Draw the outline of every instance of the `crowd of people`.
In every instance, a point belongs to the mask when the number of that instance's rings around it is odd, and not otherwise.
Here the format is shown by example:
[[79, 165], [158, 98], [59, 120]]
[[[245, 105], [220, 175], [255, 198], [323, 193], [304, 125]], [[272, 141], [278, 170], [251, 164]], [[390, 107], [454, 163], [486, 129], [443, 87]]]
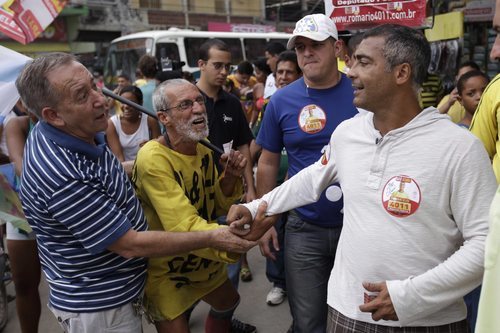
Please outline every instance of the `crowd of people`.
[[[266, 274], [271, 286], [264, 302], [275, 307], [288, 298], [291, 316], [289, 333], [398, 332], [493, 332], [500, 327], [497, 281], [500, 275], [499, 250], [500, 165], [498, 124], [500, 75], [490, 79], [473, 61], [459, 65], [455, 89], [445, 97], [428, 73], [431, 49], [420, 30], [393, 24], [381, 25], [343, 40], [331, 18], [319, 13], [300, 18], [287, 45], [270, 41], [261, 58], [237, 64], [233, 74], [231, 49], [220, 39], [209, 39], [198, 49], [199, 80], [177, 71], [162, 73], [154, 56], [143, 55], [137, 65], [140, 76], [134, 83], [126, 73], [117, 78], [116, 94], [149, 110], [149, 115], [103, 95], [93, 75], [71, 54], [51, 53], [28, 62], [15, 82], [21, 101], [0, 128], [6, 140], [1, 156], [21, 181], [17, 189], [31, 233], [7, 225], [7, 241], [16, 293], [16, 306], [22, 332], [37, 332], [41, 309], [38, 287], [42, 270], [50, 288], [48, 306], [65, 332], [141, 332], [143, 316], [160, 332], [190, 333], [190, 314], [201, 300], [210, 305], [203, 329], [209, 333], [257, 333], [256, 323], [244, 323], [233, 316], [240, 302], [239, 281], [253, 280], [246, 252], [257, 245], [266, 259]], [[490, 58], [500, 60], [500, 0], [492, 23], [498, 34]], [[208, 140], [215, 148], [200, 144], [200, 140]]]

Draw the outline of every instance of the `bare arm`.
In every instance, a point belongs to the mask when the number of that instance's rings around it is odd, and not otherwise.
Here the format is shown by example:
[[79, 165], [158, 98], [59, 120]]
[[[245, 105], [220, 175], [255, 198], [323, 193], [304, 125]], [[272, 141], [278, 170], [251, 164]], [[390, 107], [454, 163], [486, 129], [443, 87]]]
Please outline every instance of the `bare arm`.
[[9, 157], [11, 162], [14, 163], [16, 175], [19, 176], [21, 175], [22, 167], [22, 162], [23, 158], [24, 148], [28, 134], [29, 124], [29, 116], [22, 116], [20, 117], [12, 118], [5, 126], [7, 146], [9, 151]]
[[200, 249], [209, 247], [224, 251], [238, 253], [244, 253], [256, 244], [242, 239], [230, 232], [228, 227], [222, 227], [214, 230], [193, 232], [180, 232], [152, 231], [138, 232], [132, 229], [127, 232], [107, 249], [126, 258], [139, 257], [157, 257], [189, 252]]
[[437, 107], [440, 113], [448, 113], [448, 112], [452, 106], [457, 100], [458, 94], [456, 87], [450, 94], [449, 96], [445, 96], [438, 105]]
[[264, 85], [261, 83], [259, 83], [254, 86], [253, 90], [254, 100], [254, 108], [253, 108], [251, 117], [250, 122], [251, 124], [255, 124], [257, 122], [259, 114], [261, 113], [263, 103], [259, 102], [259, 99], [263, 97], [264, 93]]
[[276, 185], [276, 181], [278, 173], [280, 160], [280, 153], [271, 152], [263, 148], [261, 155], [259, 159], [257, 171], [257, 195], [259, 198], [273, 189]]
[[125, 158], [123, 152], [116, 129], [110, 118], [108, 121], [108, 126], [106, 132], [107, 141], [108, 145], [113, 153], [117, 158], [120, 162], [124, 162]]
[[[276, 181], [278, 173], [281, 154], [271, 152], [263, 148], [259, 161], [257, 171], [257, 194], [259, 198], [273, 189], [276, 185]], [[271, 227], [267, 231], [261, 238], [259, 245], [262, 255], [274, 260], [275, 260], [274, 254], [270, 247], [270, 244], [278, 244], [277, 238], [278, 236], [275, 228]], [[277, 216], [274, 220], [269, 220], [274, 224], [277, 220]], [[279, 250], [275, 245], [275, 250]], [[264, 223], [265, 227], [268, 224]], [[246, 239], [252, 239], [251, 237]]]

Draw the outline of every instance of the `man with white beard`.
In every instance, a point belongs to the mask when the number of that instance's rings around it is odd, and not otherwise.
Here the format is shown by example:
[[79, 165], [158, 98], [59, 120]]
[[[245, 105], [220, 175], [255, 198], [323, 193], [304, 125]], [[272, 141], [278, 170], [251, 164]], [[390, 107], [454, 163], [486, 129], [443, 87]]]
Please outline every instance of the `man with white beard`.
[[[185, 231], [194, 232], [228, 227], [217, 224], [216, 217], [226, 213], [231, 204], [241, 197], [243, 190], [241, 177], [247, 162], [240, 152], [234, 151], [222, 155], [221, 163], [226, 166], [219, 177], [213, 158], [213, 152], [197, 142], [208, 137], [208, 125], [204, 97], [196, 86], [183, 79], [174, 79], [166, 81], [157, 87], [153, 95], [153, 105], [160, 121], [166, 129], [166, 133], [157, 140], [152, 140], [142, 147], [137, 156], [132, 178], [138, 197], [142, 204], [150, 229], [154, 230]], [[188, 320], [185, 312], [197, 302], [203, 300], [212, 306], [205, 323], [205, 332], [230, 332], [232, 315], [239, 302], [239, 295], [227, 277], [226, 264], [240, 259], [238, 254], [207, 248], [177, 255], [150, 259], [145, 292], [145, 305], [159, 332], [189, 332]]]

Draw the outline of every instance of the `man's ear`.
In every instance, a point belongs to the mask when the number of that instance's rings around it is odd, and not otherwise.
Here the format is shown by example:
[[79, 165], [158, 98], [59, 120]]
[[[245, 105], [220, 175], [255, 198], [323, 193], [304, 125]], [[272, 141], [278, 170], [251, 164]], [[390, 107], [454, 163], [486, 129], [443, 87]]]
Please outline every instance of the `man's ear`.
[[157, 111], [158, 120], [161, 123], [167, 128], [171, 121], [167, 111], [159, 111], [158, 113]]
[[334, 41], [334, 49], [335, 57], [339, 58], [342, 60], [344, 60], [345, 56], [347, 56], [347, 47], [345, 43], [342, 39], [341, 39]]
[[461, 96], [459, 95], [457, 95], [457, 100], [463, 107], [463, 100]]
[[65, 125], [65, 121], [60, 117], [60, 115], [54, 108], [50, 107], [44, 107], [41, 112], [42, 118], [43, 119], [48, 123], [56, 127], [61, 127]]
[[199, 58], [197, 62], [199, 69], [200, 67], [200, 70], [204, 69], [205, 64], [206, 64], [204, 60], [200, 59]]
[[411, 67], [408, 63], [404, 63], [397, 66], [396, 65], [395, 73], [396, 83], [399, 84], [403, 84], [409, 82], [411, 83], [412, 77], [412, 71]]

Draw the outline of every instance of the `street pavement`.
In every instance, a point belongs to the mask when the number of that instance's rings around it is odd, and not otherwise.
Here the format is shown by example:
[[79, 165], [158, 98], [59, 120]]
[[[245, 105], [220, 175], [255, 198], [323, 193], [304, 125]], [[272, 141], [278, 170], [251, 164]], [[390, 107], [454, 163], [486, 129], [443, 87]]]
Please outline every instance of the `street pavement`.
[[[266, 296], [271, 287], [265, 275], [265, 260], [260, 254], [258, 247], [254, 247], [248, 254], [248, 258], [253, 276], [252, 282], [240, 282], [239, 290], [241, 297], [241, 302], [234, 315], [243, 322], [250, 323], [257, 327], [257, 333], [285, 333], [288, 329], [291, 323], [291, 318], [287, 301], [277, 306], [268, 306], [265, 302]], [[39, 328], [39, 333], [57, 333], [62, 332], [55, 318], [46, 306], [48, 299], [48, 287], [44, 280], [40, 288], [42, 303], [42, 313]], [[204, 321], [209, 309], [208, 305], [202, 302], [197, 306], [192, 315], [190, 323], [191, 329], [191, 333], [204, 333]], [[2, 333], [19, 333], [20, 329], [15, 308], [14, 301], [9, 304], [9, 321]], [[154, 326], [149, 324], [144, 321], [143, 327], [145, 333], [152, 333], [156, 332]], [[12, 282], [8, 286], [8, 293], [14, 294]]]

